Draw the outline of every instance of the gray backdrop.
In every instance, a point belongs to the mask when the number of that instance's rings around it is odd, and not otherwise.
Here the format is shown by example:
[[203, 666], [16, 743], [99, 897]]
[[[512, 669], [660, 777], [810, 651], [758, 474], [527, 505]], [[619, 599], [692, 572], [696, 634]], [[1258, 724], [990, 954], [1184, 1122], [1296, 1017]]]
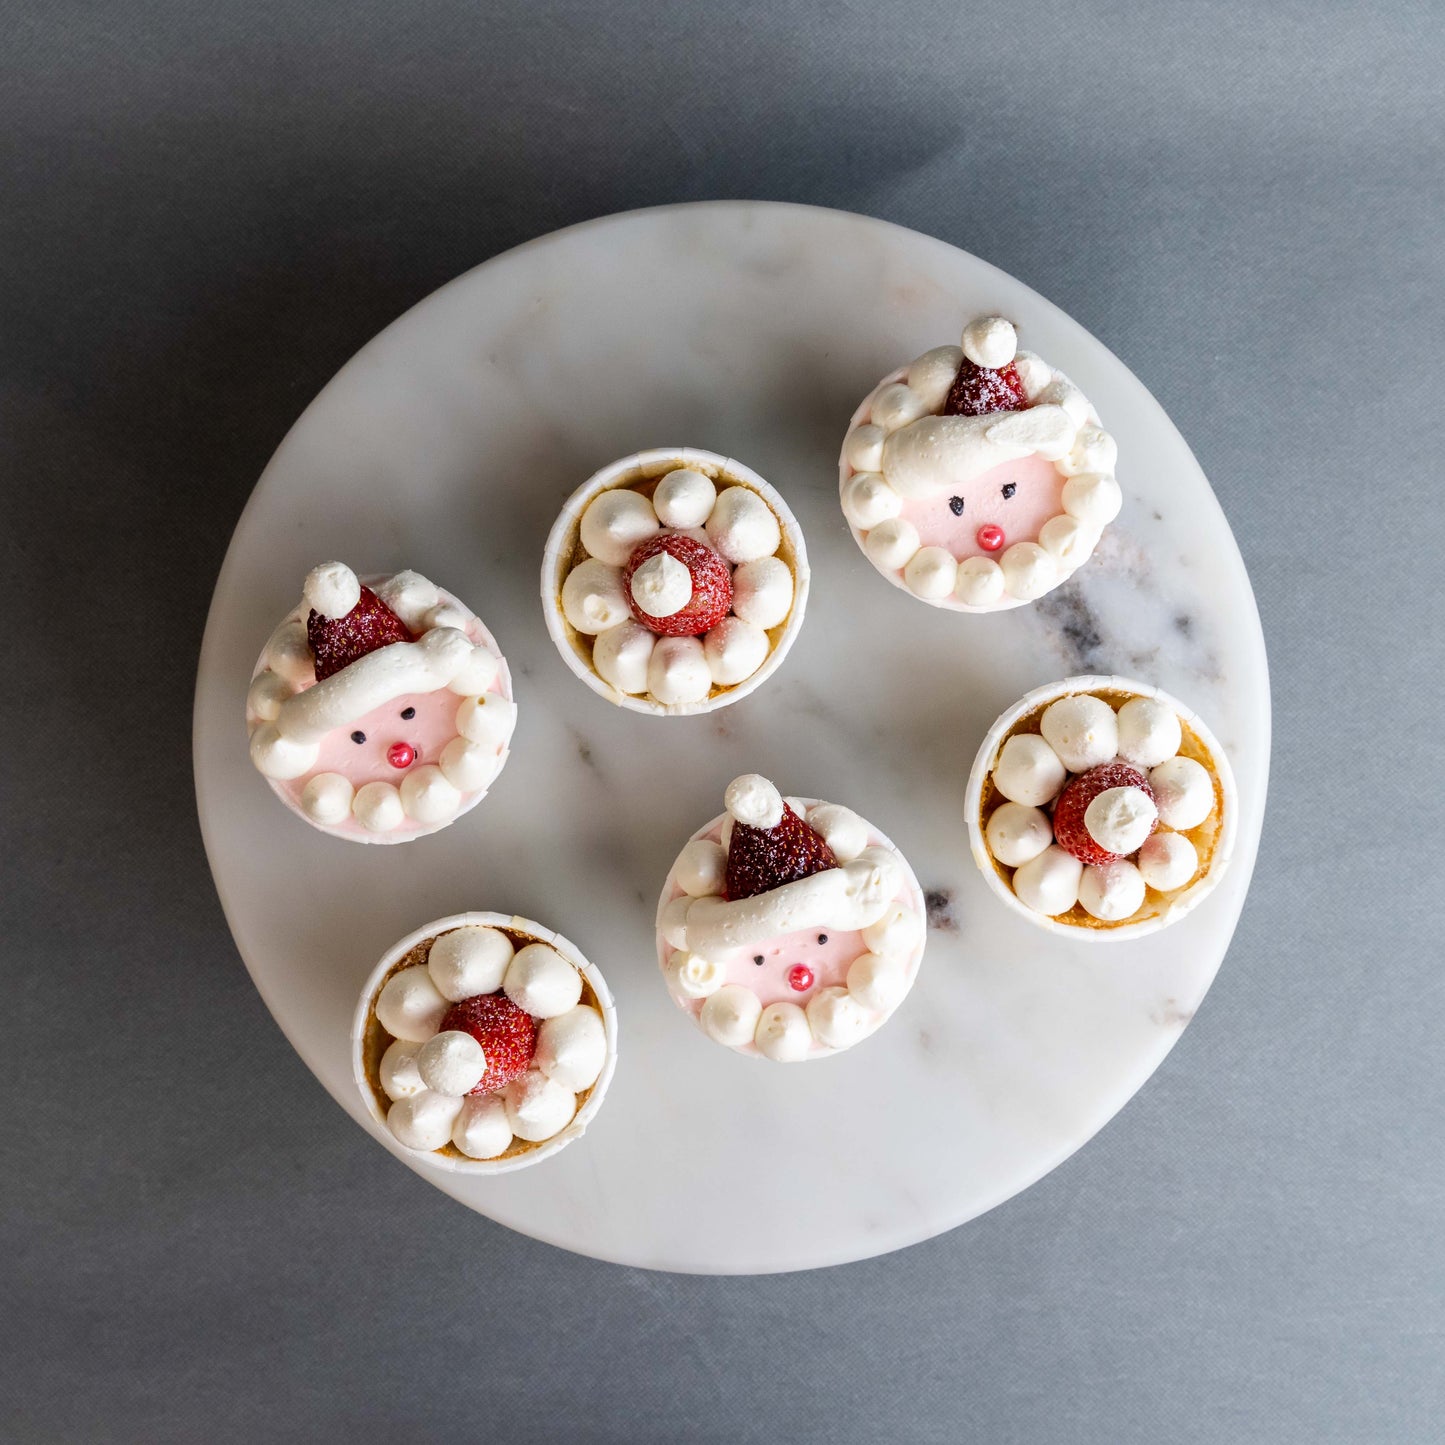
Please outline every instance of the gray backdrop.
[[[0, 1438], [26, 1440], [1302, 1442], [1440, 1439], [1445, 1401], [1440, 897], [1442, 176], [1439, 8], [1291, 3], [1007, 4], [715, 0], [712, 5], [370, 0], [364, 3], [0, 0], [0, 474], [4, 487], [7, 846], [2, 870], [4, 1151], [0, 1177]], [[296, 1060], [250, 985], [216, 905], [194, 821], [188, 750], [193, 667], [215, 570], [251, 485], [296, 414], [359, 344], [440, 283], [511, 244], [582, 218], [666, 200], [733, 196], [806, 200], [880, 215], [946, 238], [1014, 272], [1079, 318], [1154, 389], [1211, 475], [1252, 572], [1271, 652], [1277, 730], [1269, 816], [1253, 892], [1214, 992], [1160, 1073], [1100, 1138], [1028, 1193], [970, 1226], [895, 1256], [803, 1276], [722, 1281], [632, 1272], [552, 1251], [475, 1217], [381, 1156]]]

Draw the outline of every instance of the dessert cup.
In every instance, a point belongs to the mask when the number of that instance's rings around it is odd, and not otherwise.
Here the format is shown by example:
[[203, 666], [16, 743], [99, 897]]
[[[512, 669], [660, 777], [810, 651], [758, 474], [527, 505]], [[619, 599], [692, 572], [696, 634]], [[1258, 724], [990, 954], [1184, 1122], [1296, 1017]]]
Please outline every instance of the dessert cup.
[[663, 716], [707, 713], [733, 703], [759, 687], [780, 666], [801, 627], [810, 586], [803, 533], [781, 495], [752, 469], [733, 459], [693, 448], [661, 448], [622, 458], [599, 471], [568, 498], [548, 537], [541, 570], [541, 595], [548, 630], [568, 667], [596, 694], [626, 709]]
[[439, 831], [478, 804], [507, 760], [516, 714], [507, 666], [491, 633], [467, 607], [414, 571], [360, 580], [342, 563], [327, 563], [309, 573], [301, 601], [276, 628], [256, 664], [245, 703], [252, 761], [290, 811], [325, 833], [359, 843], [399, 843]]
[[853, 414], [839, 459], [840, 500], [854, 539], [877, 570], [896, 586], [935, 606], [963, 612], [994, 612], [1031, 602], [1061, 584], [1090, 557], [1104, 529], [1120, 510], [1122, 496], [1113, 472], [1118, 449], [1081, 390], [1039, 356], [1018, 349], [1015, 328], [1001, 317], [984, 316], [967, 323], [960, 346], [938, 347], [885, 377]]
[[1198, 716], [1176, 698], [1151, 684], [1113, 676], [1085, 675], [1042, 686], [1028, 693], [995, 722], [978, 750], [968, 783], [966, 809], [971, 852], [991, 889], [1006, 905], [1040, 927], [1084, 939], [1114, 941], [1146, 935], [1181, 919], [1215, 888], [1231, 859], [1237, 827], [1238, 801], [1232, 770], [1220, 744]]
[[500, 1174], [539, 1163], [582, 1135], [600, 1109], [617, 1060], [616, 1006], [602, 974], [570, 941], [529, 919], [490, 912], [467, 912], [426, 924], [391, 947], [373, 970], [361, 993], [352, 1028], [353, 1076], [372, 1117], [398, 1144], [441, 1169], [472, 1174]]
[[921, 889], [907, 861], [886, 836], [847, 808], [816, 800], [781, 797], [773, 784], [754, 774], [735, 779], [726, 792], [727, 811], [697, 831], [680, 852], [664, 884], [657, 914], [657, 959], [673, 999], [709, 1037], [739, 1052], [785, 1062], [813, 1060], [839, 1052], [877, 1031], [902, 1003], [916, 979], [926, 944], [926, 909]]

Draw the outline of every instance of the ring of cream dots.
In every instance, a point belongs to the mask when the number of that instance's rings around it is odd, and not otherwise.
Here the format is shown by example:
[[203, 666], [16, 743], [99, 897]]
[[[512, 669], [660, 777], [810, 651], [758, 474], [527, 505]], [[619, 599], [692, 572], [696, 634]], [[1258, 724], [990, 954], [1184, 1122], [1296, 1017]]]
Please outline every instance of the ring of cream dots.
[[[338, 772], [319, 773], [307, 780], [297, 801], [304, 815], [323, 828], [338, 828], [352, 818], [370, 833], [391, 833], [408, 820], [428, 829], [444, 825], [485, 790], [504, 765], [517, 717], [516, 703], [490, 690], [502, 664], [497, 652], [484, 644], [472, 642], [466, 631], [477, 619], [420, 574], [407, 570], [375, 585], [376, 594], [416, 636], [415, 644], [396, 643], [360, 659], [325, 681], [343, 677], [375, 689], [377, 705], [393, 696], [444, 688], [458, 695], [455, 736], [443, 748], [436, 763], [413, 768], [398, 787], [379, 779], [357, 788]], [[302, 604], [271, 634], [246, 699], [252, 763], [276, 786], [304, 776], [315, 763], [321, 739], [335, 727], [346, 726], [357, 702], [341, 684], [334, 684], [334, 711], [316, 681], [314, 660], [307, 637], [306, 617], [311, 608], [328, 615], [344, 615], [355, 603], [326, 565], [308, 576]]]
[[[1146, 887], [1168, 895], [1193, 881], [1199, 869], [1198, 852], [1184, 833], [1204, 823], [1215, 807], [1215, 787], [1206, 767], [1180, 753], [1182, 730], [1177, 713], [1154, 697], [1136, 696], [1115, 711], [1106, 700], [1086, 693], [1060, 698], [1043, 711], [1040, 734], [1018, 733], [1006, 739], [992, 768], [993, 783], [1005, 800], [990, 815], [983, 831], [995, 860], [1015, 870], [1011, 884], [1018, 899], [1034, 912], [1057, 917], [1079, 904], [1093, 917], [1110, 924], [1128, 921], [1145, 902]], [[1044, 807], [1054, 801], [1070, 777], [1120, 759], [1147, 776], [1154, 802], [1138, 787], [1113, 789], [1096, 799], [1085, 816], [1086, 827], [1097, 845], [1120, 856], [1114, 862], [1086, 865], [1055, 842], [1052, 821]]]
[[[393, 1039], [380, 1060], [380, 1085], [391, 1103], [385, 1118], [391, 1133], [404, 1147], [424, 1153], [443, 1149], [449, 1142], [470, 1159], [491, 1160], [505, 1153], [516, 1139], [537, 1145], [567, 1129], [579, 1109], [579, 1095], [597, 1083], [608, 1056], [605, 1029], [600, 1011], [582, 1001], [582, 973], [549, 944], [535, 941], [517, 950], [504, 932], [486, 926], [467, 925], [441, 935], [431, 944], [426, 963], [402, 969], [387, 980], [374, 1003], [377, 1021]], [[470, 1033], [440, 1028], [452, 1004], [500, 989], [515, 1005], [538, 1020], [535, 1051], [528, 1071], [491, 1093], [470, 1094], [487, 1067], [484, 1048]]]
[[[664, 976], [676, 1003], [687, 1009], [701, 1000], [696, 1022], [712, 1040], [741, 1051], [752, 1045], [766, 1058], [783, 1063], [844, 1050], [873, 1033], [891, 1016], [910, 989], [925, 931], [924, 915], [895, 896], [908, 870], [892, 847], [869, 843], [870, 826], [853, 811], [835, 804], [787, 798], [788, 806], [822, 836], [841, 866], [771, 891], [774, 896], [803, 886], [816, 889], [819, 880], [836, 881], [844, 914], [796, 920], [796, 926], [860, 931], [867, 950], [850, 964], [845, 984], [820, 988], [804, 1007], [784, 1001], [763, 1006], [755, 991], [742, 984], [727, 982], [726, 954], [714, 958], [697, 951], [688, 927], [688, 912], [697, 900], [723, 897], [732, 816], [725, 819], [720, 843], [699, 835], [685, 846], [670, 875], [666, 893], [675, 885], [684, 891], [659, 909]], [[767, 892], [732, 905], [740, 910], [767, 909]], [[758, 939], [731, 952], [747, 952]]]
[[[927, 352], [880, 384], [858, 411], [843, 446], [841, 500], [846, 517], [875, 568], [924, 601], [961, 610], [991, 610], [1037, 599], [1064, 581], [1091, 556], [1103, 532], [1122, 507], [1122, 493], [1113, 473], [1118, 449], [1080, 388], [1036, 354], [1018, 349], [1015, 327], [1002, 317], [977, 317], [964, 328], [961, 346], [943, 346]], [[1061, 512], [1044, 523], [1037, 539], [1013, 543], [996, 559], [974, 555], [960, 560], [942, 546], [923, 546], [915, 526], [900, 515], [906, 497], [947, 496], [956, 480], [939, 448], [910, 427], [933, 418], [952, 423], [976, 470], [1034, 454], [1047, 458], [1064, 479]], [[994, 369], [1013, 363], [1031, 405], [1023, 411], [944, 419], [939, 417], [965, 357], [979, 367]]]
[[[794, 602], [794, 578], [790, 566], [777, 553], [782, 541], [781, 524], [769, 504], [753, 490], [738, 483], [719, 489], [709, 476], [693, 468], [680, 468], [661, 477], [651, 498], [625, 485], [605, 490], [592, 500], [581, 517], [580, 540], [589, 556], [570, 571], [562, 586], [562, 611], [575, 631], [593, 637], [592, 664], [599, 677], [624, 694], [649, 697], [666, 706], [706, 700], [714, 686], [729, 687], [745, 682], [764, 664], [773, 646], [766, 632], [786, 620]], [[637, 547], [662, 531], [679, 533], [711, 548], [731, 566], [732, 604], [730, 613], [703, 637], [658, 635], [636, 620], [629, 605], [623, 570]], [[672, 599], [674, 612], [687, 604], [690, 593]], [[652, 616], [670, 615], [654, 608]]]

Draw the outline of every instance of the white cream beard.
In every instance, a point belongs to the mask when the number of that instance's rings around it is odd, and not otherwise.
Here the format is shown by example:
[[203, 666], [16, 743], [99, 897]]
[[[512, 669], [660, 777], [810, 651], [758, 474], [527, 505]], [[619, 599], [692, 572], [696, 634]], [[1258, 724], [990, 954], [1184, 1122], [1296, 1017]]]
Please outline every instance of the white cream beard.
[[869, 849], [851, 862], [778, 887], [752, 897], [729, 901], [711, 895], [691, 900], [683, 927], [687, 951], [716, 960], [785, 933], [824, 926], [840, 931], [859, 931], [881, 920], [896, 894], [901, 880], [896, 862], [884, 849]]

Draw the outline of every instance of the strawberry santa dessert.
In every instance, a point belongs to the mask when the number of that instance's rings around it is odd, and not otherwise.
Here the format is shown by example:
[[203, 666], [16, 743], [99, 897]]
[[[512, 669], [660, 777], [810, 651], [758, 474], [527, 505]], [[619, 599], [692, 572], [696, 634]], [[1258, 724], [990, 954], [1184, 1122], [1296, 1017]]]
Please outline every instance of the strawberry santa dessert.
[[781, 496], [750, 468], [716, 454], [685, 448], [657, 450], [622, 459], [597, 473], [570, 498], [549, 536], [542, 567], [542, 598], [549, 632], [568, 666], [594, 691], [625, 708], [662, 715], [704, 713], [745, 697], [779, 666], [801, 625], [810, 580], [802, 534]]
[[371, 1114], [399, 1144], [455, 1171], [498, 1173], [538, 1162], [580, 1136], [600, 1107], [617, 1057], [615, 1009], [604, 978], [569, 941], [529, 920], [495, 913], [467, 913], [435, 921], [403, 939], [384, 955], [362, 992], [352, 1032], [353, 1074]]
[[1118, 449], [1081, 390], [1039, 356], [1018, 349], [1014, 325], [999, 316], [983, 316], [968, 323], [959, 346], [940, 346], [883, 379], [854, 415], [840, 455], [841, 503], [855, 539], [878, 571], [895, 584], [932, 605], [961, 611], [992, 612], [1032, 601], [1059, 585], [1090, 557], [1105, 526], [1118, 514], [1123, 496], [1113, 473]]
[[1213, 889], [1230, 859], [1237, 811], [1232, 771], [1218, 743], [1195, 715], [1159, 688], [1118, 677], [1074, 677], [1032, 692], [997, 720], [977, 756], [969, 783], [968, 820], [973, 856], [996, 894], [1037, 923], [1089, 937], [1117, 939], [1151, 932], [1180, 918]]
[[443, 828], [480, 801], [505, 762], [516, 716], [506, 665], [488, 629], [468, 610], [421, 575], [408, 571], [362, 583], [348, 566], [333, 562], [315, 568], [305, 580], [302, 601], [273, 633], [258, 663], [245, 703], [252, 761], [287, 807], [327, 834], [362, 842], [402, 842]]
[[771, 782], [755, 774], [734, 779], [725, 793], [726, 813], [699, 831], [682, 850], [663, 888], [657, 920], [659, 960], [669, 991], [709, 1037], [737, 1051], [784, 1062], [815, 1059], [847, 1048], [874, 1032], [893, 1013], [913, 985], [924, 952], [926, 921], [923, 896], [911, 868], [889, 840], [852, 811], [835, 804], [782, 797]]

